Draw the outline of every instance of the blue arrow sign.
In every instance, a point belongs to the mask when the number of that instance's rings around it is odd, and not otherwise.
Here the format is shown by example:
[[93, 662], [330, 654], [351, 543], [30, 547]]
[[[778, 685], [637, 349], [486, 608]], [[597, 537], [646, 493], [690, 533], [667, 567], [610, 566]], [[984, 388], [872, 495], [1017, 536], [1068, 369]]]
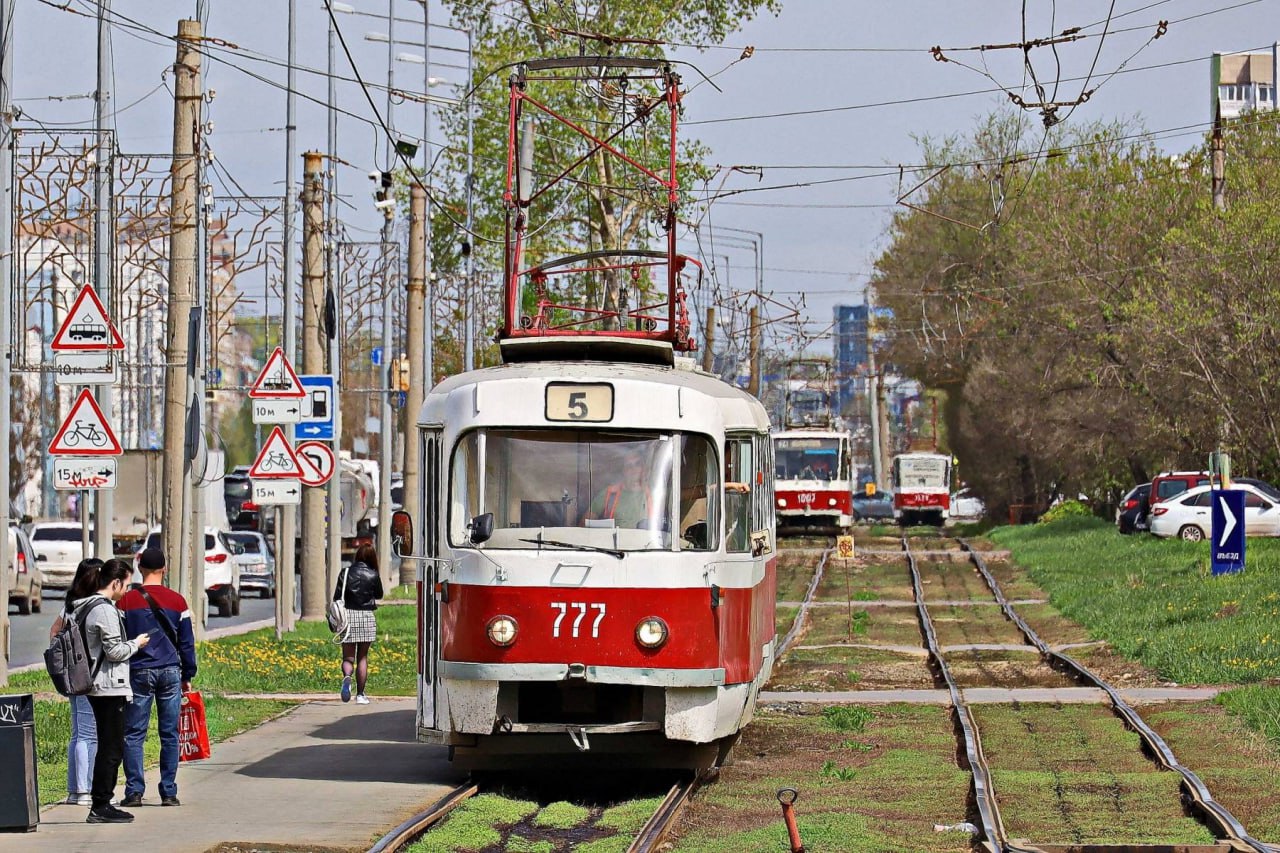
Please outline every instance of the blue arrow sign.
[[382, 364], [383, 356], [383, 348], [379, 346], [371, 348], [370, 355], [371, 364], [375, 366], [379, 366]]
[[300, 375], [299, 380], [306, 394], [303, 401], [304, 413], [299, 423], [295, 428], [295, 434], [300, 437], [315, 440], [329, 441], [334, 439], [334, 407], [336, 403], [335, 381], [333, 375]]
[[1211, 536], [1212, 573], [1216, 575], [1242, 571], [1245, 565], [1245, 490], [1212, 490]]

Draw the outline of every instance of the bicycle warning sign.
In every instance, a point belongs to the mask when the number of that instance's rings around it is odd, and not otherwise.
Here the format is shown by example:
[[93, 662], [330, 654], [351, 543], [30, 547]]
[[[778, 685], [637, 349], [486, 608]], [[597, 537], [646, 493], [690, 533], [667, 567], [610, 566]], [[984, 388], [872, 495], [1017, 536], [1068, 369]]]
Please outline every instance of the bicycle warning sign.
[[50, 455], [89, 456], [113, 456], [122, 454], [121, 445], [90, 390], [84, 389], [76, 400], [48, 448]]
[[294, 450], [290, 445], [282, 429], [278, 426], [273, 429], [249, 471], [250, 479], [300, 479], [303, 475], [303, 471], [299, 463]]

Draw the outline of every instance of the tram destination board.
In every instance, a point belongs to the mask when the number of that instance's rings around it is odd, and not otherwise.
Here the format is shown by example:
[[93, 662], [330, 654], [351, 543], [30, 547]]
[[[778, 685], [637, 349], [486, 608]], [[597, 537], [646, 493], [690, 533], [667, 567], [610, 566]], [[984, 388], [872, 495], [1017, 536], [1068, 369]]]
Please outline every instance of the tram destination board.
[[545, 414], [547, 421], [603, 423], [613, 420], [614, 400], [614, 389], [611, 384], [603, 383], [586, 384], [578, 383], [550, 382], [546, 385]]

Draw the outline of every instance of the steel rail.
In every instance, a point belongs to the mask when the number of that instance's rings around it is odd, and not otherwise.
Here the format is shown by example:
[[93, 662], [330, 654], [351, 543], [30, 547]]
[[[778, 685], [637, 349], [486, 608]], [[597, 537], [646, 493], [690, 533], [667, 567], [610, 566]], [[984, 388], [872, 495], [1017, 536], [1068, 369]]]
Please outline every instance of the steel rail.
[[776, 648], [774, 654], [774, 662], [778, 661], [793, 642], [803, 626], [804, 619], [811, 608], [813, 597], [822, 579], [828, 559], [834, 551], [834, 547], [829, 546], [824, 549], [819, 562], [791, 628], [782, 641]]
[[627, 853], [649, 853], [658, 849], [675, 823], [683, 809], [703, 778], [701, 773], [691, 778], [674, 784], [662, 802], [639, 832], [627, 849]]
[[946, 684], [955, 714], [962, 731], [967, 761], [970, 766], [975, 798], [985, 839], [997, 853], [1021, 848], [1008, 846], [1005, 831], [994, 794], [990, 770], [983, 751], [976, 724], [959, 688], [956, 684], [941, 651], [925, 600], [920, 575], [906, 535], [900, 540], [907, 559], [912, 579], [914, 600], [930, 657], [936, 664]]
[[412, 816], [380, 838], [366, 853], [394, 853], [406, 847], [414, 841], [424, 832], [447, 815], [457, 806], [478, 793], [478, 785], [468, 781], [455, 788], [423, 811]]
[[998, 583], [977, 551], [964, 538], [956, 538], [982, 576], [1005, 615], [1049, 663], [1102, 690], [1107, 694], [1116, 713], [1139, 735], [1163, 768], [1181, 774], [1187, 795], [1223, 838], [1259, 853], [1272, 853], [1274, 848], [1252, 837], [1234, 815], [1214, 799], [1204, 782], [1191, 770], [1179, 762], [1169, 746], [1120, 695], [1116, 689], [1075, 659], [1048, 646], [1022, 617], [1018, 615], [1005, 597]]

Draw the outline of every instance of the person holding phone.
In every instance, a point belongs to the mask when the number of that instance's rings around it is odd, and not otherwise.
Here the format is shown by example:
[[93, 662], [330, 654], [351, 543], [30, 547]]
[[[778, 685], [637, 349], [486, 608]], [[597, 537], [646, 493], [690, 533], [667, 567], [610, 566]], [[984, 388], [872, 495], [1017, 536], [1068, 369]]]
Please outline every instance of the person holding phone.
[[180, 754], [178, 726], [183, 694], [189, 691], [197, 670], [197, 664], [190, 608], [182, 595], [164, 586], [166, 563], [163, 552], [157, 548], [148, 548], [139, 554], [138, 563], [143, 582], [123, 596], [118, 605], [124, 616], [127, 635], [131, 638], [150, 636], [150, 644], [131, 659], [130, 678], [134, 698], [126, 713], [124, 764], [126, 778], [124, 807], [142, 805], [145, 786], [143, 747], [151, 717], [151, 707], [155, 704], [160, 747], [160, 780], [158, 788], [162, 806], [179, 806], [176, 775]]

